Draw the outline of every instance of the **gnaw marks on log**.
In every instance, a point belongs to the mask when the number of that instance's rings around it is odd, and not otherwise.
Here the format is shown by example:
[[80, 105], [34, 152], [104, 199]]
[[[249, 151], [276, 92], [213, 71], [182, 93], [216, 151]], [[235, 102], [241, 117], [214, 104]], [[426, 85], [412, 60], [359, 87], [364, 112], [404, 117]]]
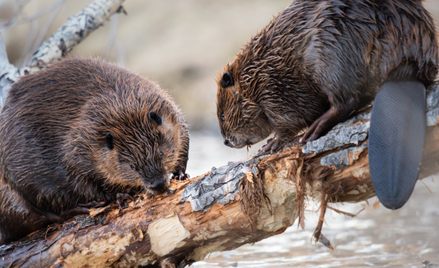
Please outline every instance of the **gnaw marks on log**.
[[[0, 247], [0, 266], [22, 267], [37, 266], [60, 267], [103, 266], [126, 267], [146, 266], [153, 267], [175, 267], [201, 260], [211, 252], [235, 249], [243, 244], [252, 243], [283, 232], [299, 218], [299, 225], [304, 225], [304, 209], [310, 197], [322, 202], [321, 217], [328, 202], [358, 202], [375, 196], [368, 167], [367, 132], [367, 111], [336, 127], [320, 140], [307, 144], [304, 149], [295, 145], [285, 148], [278, 154], [252, 158], [239, 162], [230, 162], [227, 166], [213, 169], [209, 173], [185, 182], [173, 182], [170, 193], [152, 197], [140, 195], [120, 210], [116, 204], [92, 211], [91, 215], [76, 217], [61, 225], [54, 225], [21, 241]], [[439, 165], [439, 129], [437, 125], [439, 102], [430, 96], [439, 95], [437, 84], [429, 90], [427, 101], [429, 126], [427, 130], [427, 140], [420, 178], [437, 173]], [[317, 228], [314, 236], [325, 243], [324, 237], [319, 234], [321, 229]], [[318, 148], [312, 152], [308, 148]]]

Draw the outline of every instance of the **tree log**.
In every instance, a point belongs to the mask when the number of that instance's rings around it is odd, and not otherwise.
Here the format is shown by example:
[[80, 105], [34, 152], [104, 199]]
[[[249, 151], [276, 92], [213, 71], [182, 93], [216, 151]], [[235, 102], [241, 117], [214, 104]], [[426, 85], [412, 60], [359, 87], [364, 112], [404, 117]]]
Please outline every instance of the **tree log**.
[[[184, 182], [172, 182], [169, 193], [151, 197], [141, 194], [121, 209], [115, 204], [91, 211], [90, 215], [77, 216], [61, 225], [53, 225], [46, 229], [32, 234], [20, 241], [0, 247], [0, 266], [11, 267], [43, 266], [48, 267], [135, 267], [139, 266], [156, 267], [180, 267], [201, 260], [209, 253], [234, 249], [248, 243], [254, 243], [268, 237], [282, 233], [298, 219], [300, 225], [304, 225], [304, 209], [309, 197], [321, 201], [320, 220], [313, 237], [330, 247], [330, 243], [320, 234], [327, 202], [358, 202], [375, 196], [369, 172], [367, 140], [370, 111], [366, 111], [338, 125], [325, 136], [302, 147], [292, 144], [274, 155], [257, 156], [238, 162], [231, 162], [220, 168], [214, 168], [206, 174]], [[420, 177], [432, 175], [438, 172], [439, 130], [437, 126], [439, 106], [439, 84], [435, 84], [428, 92], [428, 125], [425, 154]]]

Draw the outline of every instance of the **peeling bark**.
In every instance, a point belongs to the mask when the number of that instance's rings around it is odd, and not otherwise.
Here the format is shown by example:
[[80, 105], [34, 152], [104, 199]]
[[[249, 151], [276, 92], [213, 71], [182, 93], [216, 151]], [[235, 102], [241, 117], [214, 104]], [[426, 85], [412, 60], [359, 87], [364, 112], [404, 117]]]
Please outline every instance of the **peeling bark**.
[[[327, 203], [342, 202], [360, 202], [376, 195], [369, 174], [367, 140], [369, 110], [339, 125], [322, 138], [303, 147], [292, 145], [275, 154], [250, 158], [239, 162], [229, 162], [227, 166], [213, 169], [208, 173], [188, 181], [173, 182], [168, 193], [153, 197], [140, 195], [120, 210], [116, 204], [94, 210], [88, 215], [78, 216], [61, 225], [55, 225], [35, 233], [20, 241], [0, 247], [0, 266], [13, 267], [47, 266], [52, 267], [100, 267], [104, 266], [125, 267], [145, 266], [150, 267], [180, 267], [201, 260], [209, 253], [234, 249], [242, 245], [259, 241], [267, 237], [282, 233], [298, 219], [300, 225], [304, 225], [303, 214], [308, 198], [313, 198], [321, 202], [321, 224]], [[439, 129], [437, 123], [428, 125], [426, 147], [420, 178], [434, 174], [438, 171]], [[439, 88], [437, 84], [429, 90], [427, 115], [433, 121], [432, 113], [439, 105], [434, 96], [439, 96]], [[314, 234], [315, 238], [331, 248], [330, 242], [321, 234], [320, 222]]]

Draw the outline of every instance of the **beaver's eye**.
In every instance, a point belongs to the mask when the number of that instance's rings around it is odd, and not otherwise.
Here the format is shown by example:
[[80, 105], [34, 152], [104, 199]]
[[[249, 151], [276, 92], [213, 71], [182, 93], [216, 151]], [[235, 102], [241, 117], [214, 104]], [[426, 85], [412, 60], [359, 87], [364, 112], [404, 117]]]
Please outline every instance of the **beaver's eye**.
[[225, 116], [223, 112], [221, 115], [221, 120], [224, 121], [225, 120]]
[[148, 118], [152, 120], [157, 126], [160, 126], [162, 123], [162, 119], [158, 114], [154, 112], [150, 112], [148, 115]]
[[106, 134], [105, 140], [107, 148], [111, 150], [114, 148], [114, 137], [111, 133], [107, 133], [109, 134]]
[[163, 156], [163, 153], [161, 152], [159, 152], [159, 156], [162, 160]]
[[132, 164], [130, 165], [131, 169], [135, 171], [135, 166]]

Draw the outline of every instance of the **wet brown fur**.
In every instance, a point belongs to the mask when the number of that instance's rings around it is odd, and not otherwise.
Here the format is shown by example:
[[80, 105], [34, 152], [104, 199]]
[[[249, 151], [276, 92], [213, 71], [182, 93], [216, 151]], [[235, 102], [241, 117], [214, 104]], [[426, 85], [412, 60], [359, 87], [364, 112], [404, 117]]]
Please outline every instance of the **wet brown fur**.
[[[163, 180], [166, 188], [169, 184], [169, 175], [181, 176], [185, 174], [189, 144], [188, 127], [181, 113], [169, 95], [160, 89], [158, 85], [115, 65], [109, 64], [97, 59], [67, 59], [50, 65], [47, 69], [23, 77], [11, 88], [0, 118], [0, 242], [7, 242], [21, 237], [50, 223], [49, 219], [43, 215], [58, 215], [78, 205], [96, 201], [114, 201], [117, 194], [133, 190], [137, 191], [145, 189], [155, 193], [151, 188], [154, 182]], [[106, 147], [106, 136], [109, 132], [114, 136], [114, 149]], [[161, 117], [161, 125], [147, 116], [152, 111]]]
[[[339, 121], [346, 119], [352, 112], [371, 102], [382, 84], [387, 81], [406, 78], [417, 79], [427, 86], [433, 83], [437, 74], [439, 59], [435, 27], [432, 19], [419, 0], [296, 0], [276, 17], [261, 31], [253, 37], [217, 79], [218, 86], [217, 99], [217, 113], [221, 131], [224, 139], [230, 141], [229, 146], [237, 148], [256, 143], [274, 132], [280, 140], [289, 141], [333, 106], [340, 113]], [[222, 78], [227, 71], [233, 78], [233, 85], [225, 87]]]

